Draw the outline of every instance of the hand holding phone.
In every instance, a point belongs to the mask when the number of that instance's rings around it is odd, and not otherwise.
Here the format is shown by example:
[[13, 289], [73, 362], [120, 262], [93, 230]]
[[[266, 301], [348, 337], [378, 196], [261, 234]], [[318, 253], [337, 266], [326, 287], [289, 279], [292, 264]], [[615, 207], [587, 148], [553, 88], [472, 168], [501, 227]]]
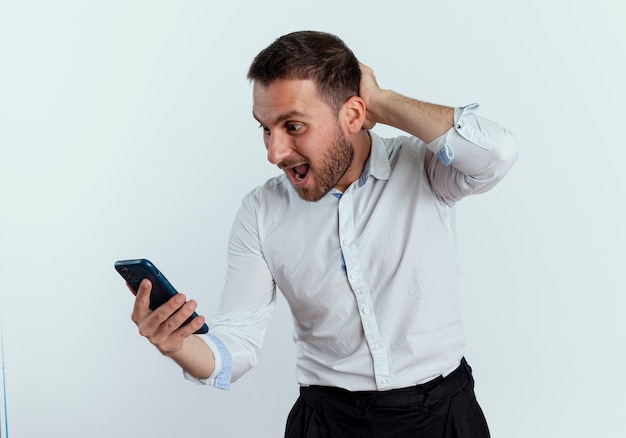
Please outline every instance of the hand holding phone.
[[[130, 288], [137, 294], [140, 285], [143, 279], [148, 279], [152, 285], [152, 290], [150, 294], [150, 301], [149, 305], [150, 309], [155, 310], [179, 293], [175, 289], [155, 265], [146, 259], [136, 259], [134, 260], [120, 260], [115, 263], [115, 269], [126, 281]], [[207, 333], [209, 329], [207, 325], [203, 323], [202, 327], [194, 333], [201, 334]], [[199, 315], [195, 311], [181, 326], [187, 325], [192, 320]]]

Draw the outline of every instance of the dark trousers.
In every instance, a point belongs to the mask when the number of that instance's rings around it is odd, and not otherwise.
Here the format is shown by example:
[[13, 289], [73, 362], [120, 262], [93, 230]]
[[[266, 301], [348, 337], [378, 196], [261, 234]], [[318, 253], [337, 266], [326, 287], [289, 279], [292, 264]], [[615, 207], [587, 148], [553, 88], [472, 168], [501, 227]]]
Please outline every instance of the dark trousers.
[[474, 394], [474, 382], [470, 366], [463, 358], [460, 366], [447, 377], [439, 377], [422, 385], [388, 391], [374, 391], [352, 392], [336, 388], [314, 386], [301, 388], [299, 397], [288, 416], [285, 438], [464, 438], [486, 438], [490, 436], [486, 420]]

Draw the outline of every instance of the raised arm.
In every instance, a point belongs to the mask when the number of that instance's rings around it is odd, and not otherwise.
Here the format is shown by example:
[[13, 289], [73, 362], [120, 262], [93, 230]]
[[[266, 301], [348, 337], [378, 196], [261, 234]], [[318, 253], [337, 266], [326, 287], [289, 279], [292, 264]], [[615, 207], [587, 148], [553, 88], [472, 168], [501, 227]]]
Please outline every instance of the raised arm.
[[379, 87], [371, 68], [361, 64], [362, 77], [360, 88], [360, 94], [366, 105], [366, 114], [365, 129], [371, 129], [377, 122], [400, 129], [425, 143], [429, 151], [426, 155], [425, 163], [429, 181], [434, 192], [446, 203], [451, 205], [468, 195], [485, 192], [495, 186], [508, 172], [519, 155], [517, 144], [512, 134], [497, 123], [479, 116], [475, 113], [479, 105], [473, 104], [465, 107], [455, 108], [422, 102]]
[[381, 89], [378, 85], [372, 69], [365, 65], [361, 64], [362, 77], [360, 87], [360, 95], [366, 103], [367, 111], [365, 129], [371, 129], [377, 122], [397, 128], [418, 138], [428, 144], [453, 127], [454, 117], [454, 109], [450, 107], [428, 103], [406, 97], [393, 91]]

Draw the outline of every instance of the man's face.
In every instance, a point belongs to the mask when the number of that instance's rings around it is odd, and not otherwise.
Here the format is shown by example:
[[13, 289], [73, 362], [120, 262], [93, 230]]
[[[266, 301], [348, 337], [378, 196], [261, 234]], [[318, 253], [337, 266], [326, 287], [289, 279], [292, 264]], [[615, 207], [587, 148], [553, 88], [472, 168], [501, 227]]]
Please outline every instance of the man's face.
[[314, 84], [311, 80], [277, 80], [266, 86], [255, 83], [253, 94], [253, 114], [263, 129], [263, 138], [268, 154], [268, 160], [283, 170], [302, 199], [309, 201], [318, 201], [334, 187], [344, 191], [353, 181], [346, 181], [346, 173], [353, 163], [354, 148], [347, 138], [334, 111], [320, 99]]

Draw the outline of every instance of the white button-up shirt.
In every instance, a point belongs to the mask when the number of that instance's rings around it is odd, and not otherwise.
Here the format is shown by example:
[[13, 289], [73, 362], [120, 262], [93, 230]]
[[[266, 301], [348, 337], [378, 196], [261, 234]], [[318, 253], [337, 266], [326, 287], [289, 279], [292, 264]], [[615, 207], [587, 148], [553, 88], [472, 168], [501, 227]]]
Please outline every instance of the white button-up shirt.
[[227, 276], [219, 311], [210, 324], [211, 333], [204, 338], [216, 355], [216, 371], [202, 382], [225, 388], [256, 364], [274, 306], [277, 287], [285, 297], [292, 311], [297, 349], [297, 379], [300, 385], [324, 385], [354, 390], [386, 390], [419, 384], [450, 372], [458, 366], [464, 353], [464, 339], [457, 288], [459, 268], [456, 252], [455, 202], [470, 194], [484, 192], [495, 185], [508, 171], [517, 157], [517, 146], [511, 134], [497, 124], [475, 115], [476, 105], [455, 109], [455, 127], [428, 145], [412, 136], [382, 139], [371, 132], [371, 153], [361, 177], [343, 193], [334, 189], [317, 202], [303, 202], [284, 174], [272, 179], [246, 196], [234, 222], [229, 243]]

